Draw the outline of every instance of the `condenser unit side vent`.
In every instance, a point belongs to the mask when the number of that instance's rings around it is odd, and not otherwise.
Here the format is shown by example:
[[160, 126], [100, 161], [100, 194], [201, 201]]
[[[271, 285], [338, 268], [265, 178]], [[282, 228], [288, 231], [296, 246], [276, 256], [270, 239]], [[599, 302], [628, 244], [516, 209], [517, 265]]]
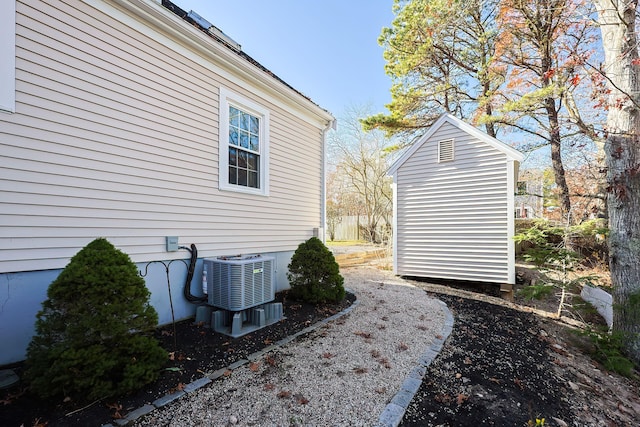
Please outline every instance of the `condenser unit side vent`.
[[206, 258], [204, 264], [207, 279], [208, 301], [209, 305], [231, 311], [240, 311], [266, 303], [275, 299], [275, 284], [274, 257], [254, 256], [253, 257], [232, 259]]

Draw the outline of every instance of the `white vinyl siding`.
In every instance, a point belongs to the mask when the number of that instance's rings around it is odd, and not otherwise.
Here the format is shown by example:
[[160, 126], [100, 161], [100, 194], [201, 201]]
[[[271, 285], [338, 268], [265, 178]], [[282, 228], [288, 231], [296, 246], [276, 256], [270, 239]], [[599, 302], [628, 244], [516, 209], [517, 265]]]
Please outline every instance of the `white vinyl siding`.
[[17, 3], [13, 0], [6, 0], [2, 2], [2, 13], [0, 13], [0, 112], [15, 112], [15, 43], [16, 15], [15, 11]]
[[[16, 71], [16, 114], [0, 116], [0, 272], [63, 268], [71, 256], [96, 237], [104, 237], [131, 256], [134, 262], [185, 257], [184, 252], [165, 253], [165, 236], [179, 236], [180, 245], [196, 244], [201, 256], [290, 251], [310, 236], [321, 223], [322, 189], [322, 131], [325, 121], [302, 110], [290, 111], [288, 101], [265, 96], [265, 91], [215, 68], [202, 59], [192, 60], [193, 52], [173, 50], [175, 44], [161, 31], [150, 37], [97, 10], [84, 2], [51, 0], [17, 2]], [[219, 101], [218, 96], [220, 86], [262, 105], [270, 112], [269, 197], [218, 190]]]
[[[509, 171], [507, 157], [504, 153], [454, 126], [446, 121], [423, 145], [408, 158], [396, 172], [396, 226], [397, 230], [396, 267], [397, 273], [401, 275], [487, 282], [507, 283], [509, 279], [509, 222], [513, 214], [509, 209], [508, 175]], [[450, 141], [455, 140], [455, 161], [440, 163], [439, 141]]]

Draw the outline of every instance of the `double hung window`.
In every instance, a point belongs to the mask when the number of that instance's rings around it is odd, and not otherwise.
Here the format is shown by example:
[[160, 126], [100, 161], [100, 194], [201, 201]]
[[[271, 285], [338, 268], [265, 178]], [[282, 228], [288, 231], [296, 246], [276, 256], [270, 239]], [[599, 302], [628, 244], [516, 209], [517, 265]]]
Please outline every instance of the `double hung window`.
[[268, 195], [268, 174], [269, 114], [266, 109], [255, 103], [221, 87], [220, 94], [220, 154], [219, 185], [222, 190], [238, 191], [262, 195]]

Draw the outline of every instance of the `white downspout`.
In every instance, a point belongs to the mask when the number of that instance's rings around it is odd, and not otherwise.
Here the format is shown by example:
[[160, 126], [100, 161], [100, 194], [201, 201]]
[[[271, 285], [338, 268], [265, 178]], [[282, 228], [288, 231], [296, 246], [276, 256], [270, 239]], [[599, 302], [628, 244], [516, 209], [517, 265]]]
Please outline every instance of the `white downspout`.
[[318, 238], [324, 243], [326, 244], [326, 181], [327, 145], [327, 134], [330, 129], [337, 130], [337, 120], [333, 119], [328, 122], [326, 127], [322, 130], [322, 159], [321, 178], [322, 182], [321, 213], [321, 221]]

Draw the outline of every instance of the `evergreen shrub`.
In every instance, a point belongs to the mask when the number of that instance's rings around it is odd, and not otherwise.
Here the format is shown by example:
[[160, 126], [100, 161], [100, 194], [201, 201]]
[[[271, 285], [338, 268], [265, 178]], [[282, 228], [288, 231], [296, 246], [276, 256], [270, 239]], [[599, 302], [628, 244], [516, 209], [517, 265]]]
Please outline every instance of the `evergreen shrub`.
[[330, 250], [317, 237], [313, 237], [299, 245], [294, 254], [289, 265], [288, 279], [291, 287], [290, 294], [292, 298], [316, 304], [321, 303], [341, 301], [345, 297], [344, 279], [339, 272], [339, 266]]
[[99, 238], [90, 243], [76, 254], [62, 272], [50, 285], [47, 292], [48, 298], [42, 304], [42, 308], [37, 315], [36, 332], [27, 350], [26, 375], [33, 392], [43, 398], [68, 397], [77, 401], [89, 401], [129, 393], [156, 379], [168, 357], [152, 334], [158, 320], [157, 312], [149, 303], [150, 293], [129, 256], [117, 249], [105, 239]]

